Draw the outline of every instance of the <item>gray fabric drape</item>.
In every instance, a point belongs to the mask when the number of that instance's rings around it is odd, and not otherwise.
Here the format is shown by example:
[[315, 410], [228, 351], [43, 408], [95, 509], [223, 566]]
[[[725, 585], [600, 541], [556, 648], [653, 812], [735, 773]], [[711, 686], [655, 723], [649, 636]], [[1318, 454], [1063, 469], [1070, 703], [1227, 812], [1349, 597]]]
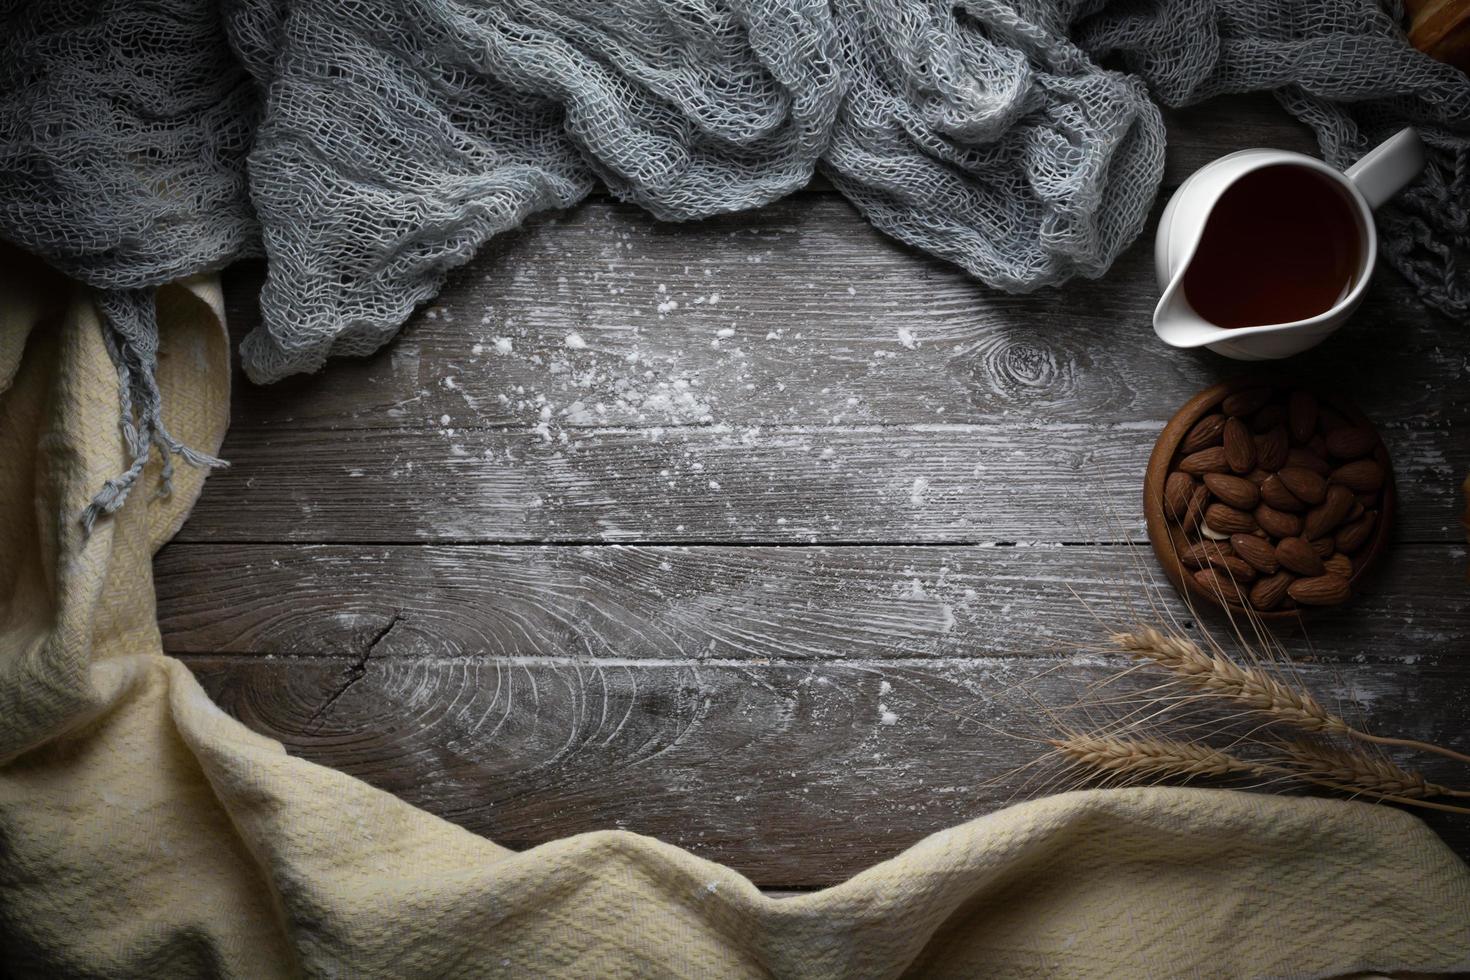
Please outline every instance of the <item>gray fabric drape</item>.
[[[0, 233], [103, 292], [140, 290], [259, 253], [269, 260], [259, 326], [243, 342], [244, 369], [261, 383], [320, 368], [329, 357], [375, 351], [486, 240], [540, 210], [569, 206], [598, 185], [664, 219], [682, 220], [759, 206], [801, 187], [819, 169], [882, 231], [957, 264], [991, 287], [1015, 292], [1101, 274], [1142, 229], [1161, 177], [1165, 131], [1155, 102], [1179, 106], [1224, 93], [1269, 90], [1315, 133], [1328, 162], [1345, 166], [1402, 125], [1419, 126], [1431, 156], [1425, 177], [1381, 213], [1383, 255], [1433, 307], [1458, 318], [1470, 317], [1470, 78], [1409, 48], [1393, 11], [1368, 0], [1154, 0], [943, 0], [300, 0], [0, 1]], [[130, 316], [111, 320], [120, 371], [129, 371], [127, 416], [153, 403], [147, 323]], [[180, 449], [144, 417], [131, 423], [143, 448]], [[118, 504], [128, 488], [108, 486], [97, 508]], [[136, 310], [136, 301], [113, 298], [103, 308]]]

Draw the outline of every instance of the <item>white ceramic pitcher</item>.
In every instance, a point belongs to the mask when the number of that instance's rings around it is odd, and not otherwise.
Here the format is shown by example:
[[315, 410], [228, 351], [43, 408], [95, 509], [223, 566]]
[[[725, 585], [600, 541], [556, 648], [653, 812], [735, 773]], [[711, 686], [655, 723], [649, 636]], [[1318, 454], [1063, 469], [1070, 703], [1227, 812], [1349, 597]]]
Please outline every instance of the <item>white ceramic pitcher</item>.
[[[1281, 359], [1315, 346], [1340, 327], [1363, 299], [1376, 259], [1377, 235], [1371, 211], [1400, 191], [1422, 171], [1425, 162], [1423, 146], [1416, 131], [1407, 127], [1368, 153], [1343, 174], [1311, 156], [1273, 149], [1249, 149], [1226, 155], [1195, 172], [1178, 189], [1164, 211], [1158, 229], [1155, 250], [1157, 275], [1162, 294], [1154, 314], [1154, 331], [1165, 343], [1182, 348], [1205, 346], [1218, 353], [1241, 360]], [[1313, 169], [1340, 186], [1354, 206], [1360, 235], [1359, 264], [1348, 291], [1331, 309], [1305, 320], [1225, 329], [1202, 318], [1188, 302], [1183, 285], [1186, 272], [1203, 235], [1208, 219], [1224, 191], [1242, 176], [1263, 167], [1285, 164]]]

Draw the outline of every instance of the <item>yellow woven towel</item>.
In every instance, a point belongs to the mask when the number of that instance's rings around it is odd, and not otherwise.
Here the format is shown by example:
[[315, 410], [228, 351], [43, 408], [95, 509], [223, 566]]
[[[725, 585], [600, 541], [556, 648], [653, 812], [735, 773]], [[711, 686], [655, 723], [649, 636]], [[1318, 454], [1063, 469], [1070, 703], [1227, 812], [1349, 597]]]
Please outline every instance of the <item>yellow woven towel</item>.
[[[17, 279], [0, 289], [0, 736], [0, 974], [122, 976], [874, 976], [1330, 976], [1361, 970], [1470, 970], [1470, 872], [1412, 815], [1365, 804], [1194, 790], [1146, 790], [1068, 794], [1018, 806], [943, 832], [839, 886], [795, 899], [768, 899], [737, 873], [653, 840], [626, 833], [591, 833], [514, 854], [342, 774], [290, 757], [215, 708], [183, 665], [162, 655], [153, 606], [151, 554], [179, 528], [204, 476], [183, 468], [168, 499], [141, 492], [85, 541], [75, 517], [123, 458], [112, 367], [84, 296], [54, 302], [64, 285], [12, 263]], [[227, 424], [228, 355], [216, 284], [203, 280], [163, 291], [161, 381], [173, 434], [206, 452], [217, 449]]]

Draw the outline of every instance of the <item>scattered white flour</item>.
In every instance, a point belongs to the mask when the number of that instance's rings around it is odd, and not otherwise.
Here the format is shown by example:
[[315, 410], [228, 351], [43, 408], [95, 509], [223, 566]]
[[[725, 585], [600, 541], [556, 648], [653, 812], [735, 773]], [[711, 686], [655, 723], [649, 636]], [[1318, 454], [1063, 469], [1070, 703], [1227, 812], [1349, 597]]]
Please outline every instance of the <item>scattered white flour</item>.
[[894, 726], [899, 720], [899, 716], [889, 709], [887, 705], [879, 703], [880, 720], [880, 724], [884, 726]]
[[924, 501], [924, 495], [928, 488], [928, 480], [924, 477], [920, 476], [915, 479], [912, 485], [910, 496], [910, 501], [913, 506], [921, 506]]
[[887, 680], [882, 680], [880, 683], [879, 692], [880, 696], [885, 696], [892, 692], [892, 685]]
[[898, 342], [905, 348], [910, 350], [915, 349], [917, 342], [915, 335], [908, 329], [904, 327], [900, 327], [897, 331]]
[[511, 338], [505, 337], [499, 337], [494, 340], [494, 345], [497, 353], [501, 355], [508, 355], [512, 353], [513, 346]]
[[730, 327], [726, 327], [718, 330], [717, 329], [716, 336], [723, 339], [732, 337], [736, 334], [734, 328]]
[[448, 426], [451, 420], [450, 416], [447, 414], [442, 414], [440, 418], [440, 422], [441, 426]]
[[659, 302], [656, 308], [658, 313], [662, 315], [677, 310], [679, 305], [677, 301], [670, 299]]
[[565, 346], [571, 349], [578, 350], [586, 349], [586, 343], [577, 332], [572, 332], [567, 334], [564, 340]]

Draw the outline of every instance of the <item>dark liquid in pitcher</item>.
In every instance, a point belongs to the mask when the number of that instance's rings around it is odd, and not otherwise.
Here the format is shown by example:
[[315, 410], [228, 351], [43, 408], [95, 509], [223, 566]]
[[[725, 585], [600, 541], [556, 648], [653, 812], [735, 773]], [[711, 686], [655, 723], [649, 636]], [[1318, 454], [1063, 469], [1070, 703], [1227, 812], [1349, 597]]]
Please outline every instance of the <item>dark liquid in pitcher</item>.
[[1183, 285], [1188, 302], [1201, 317], [1225, 329], [1284, 323], [1310, 318], [1331, 309], [1350, 291], [1359, 262], [1361, 234], [1354, 206], [1346, 194], [1327, 178], [1302, 166], [1274, 165], [1250, 172], [1228, 187], [1214, 207], [1197, 250], [1185, 274]]

